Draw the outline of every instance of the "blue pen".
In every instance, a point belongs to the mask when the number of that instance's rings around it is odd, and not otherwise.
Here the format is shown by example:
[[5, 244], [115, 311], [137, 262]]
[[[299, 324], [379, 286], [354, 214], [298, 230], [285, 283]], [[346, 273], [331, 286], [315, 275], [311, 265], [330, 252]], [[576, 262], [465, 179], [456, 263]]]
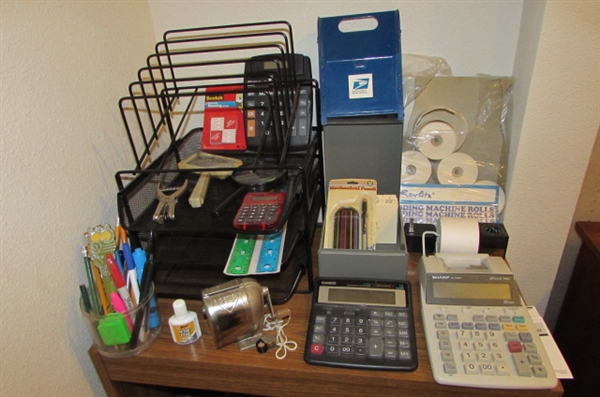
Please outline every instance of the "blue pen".
[[[141, 278], [142, 278], [147, 258], [146, 253], [142, 248], [136, 248], [133, 253], [133, 257], [136, 267], [138, 280], [141, 285]], [[154, 297], [152, 297], [150, 303], [149, 323], [149, 327], [153, 329], [159, 327], [161, 323], [157, 313], [158, 310], [156, 302]]]
[[141, 284], [142, 276], [147, 258], [146, 256], [146, 252], [141, 248], [136, 248], [132, 254], [136, 269], [138, 283]]
[[127, 242], [123, 242], [122, 245], [122, 249], [126, 267], [127, 271], [134, 270], [135, 270], [136, 266], [134, 260], [129, 244]]
[[117, 249], [116, 249], [113, 255], [117, 263], [118, 267], [118, 268], [123, 276], [124, 278], [125, 276], [125, 268], [123, 265], [121, 253], [122, 252]]
[[140, 295], [139, 284], [136, 272], [136, 267], [134, 259], [124, 231], [123, 230], [121, 245], [126, 267], [125, 277], [127, 287], [133, 294], [136, 305], [139, 303]]

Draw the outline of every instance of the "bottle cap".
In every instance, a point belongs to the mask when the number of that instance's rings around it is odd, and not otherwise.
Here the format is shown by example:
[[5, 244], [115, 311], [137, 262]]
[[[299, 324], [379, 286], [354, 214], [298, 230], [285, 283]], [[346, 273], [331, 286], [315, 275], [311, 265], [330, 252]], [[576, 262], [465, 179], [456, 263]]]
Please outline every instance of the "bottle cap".
[[183, 299], [178, 299], [173, 302], [173, 308], [174, 312], [177, 317], [182, 317], [188, 314], [186, 303]]

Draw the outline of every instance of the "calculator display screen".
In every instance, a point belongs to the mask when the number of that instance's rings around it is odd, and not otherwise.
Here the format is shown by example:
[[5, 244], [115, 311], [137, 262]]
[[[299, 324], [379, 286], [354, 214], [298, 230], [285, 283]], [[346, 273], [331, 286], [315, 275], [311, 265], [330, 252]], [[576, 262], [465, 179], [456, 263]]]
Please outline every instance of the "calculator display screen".
[[355, 288], [327, 286], [321, 286], [319, 294], [319, 302], [324, 303], [357, 304], [362, 305], [400, 307], [406, 307], [406, 299], [405, 290], [376, 288]]
[[429, 274], [426, 289], [426, 303], [430, 304], [453, 305], [498, 306], [517, 306], [521, 305], [518, 287], [512, 275], [466, 274], [450, 274], [446, 275], [434, 274]]
[[278, 62], [272, 61], [267, 61], [263, 62], [263, 69], [266, 70], [276, 70], [280, 68], [287, 67], [287, 62], [283, 62], [279, 61]]
[[481, 283], [444, 282], [443, 282], [433, 283], [433, 294], [435, 298], [468, 299], [481, 299], [504, 300], [508, 300], [512, 299], [511, 289], [509, 284]]

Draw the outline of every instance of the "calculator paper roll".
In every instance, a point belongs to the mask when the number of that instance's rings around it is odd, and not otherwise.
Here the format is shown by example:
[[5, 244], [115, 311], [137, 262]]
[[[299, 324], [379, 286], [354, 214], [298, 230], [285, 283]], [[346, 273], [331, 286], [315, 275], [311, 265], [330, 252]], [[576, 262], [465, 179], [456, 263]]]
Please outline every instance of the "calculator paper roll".
[[456, 131], [447, 123], [439, 121], [431, 121], [420, 128], [416, 135], [416, 144], [420, 152], [430, 159], [433, 160], [437, 160], [442, 159], [454, 152], [458, 146], [458, 137]]
[[419, 152], [414, 150], [413, 150], [403, 152], [402, 159], [401, 182], [404, 183], [411, 183], [422, 184], [427, 183], [431, 175], [432, 169], [431, 163], [428, 158]]
[[478, 175], [478, 166], [474, 159], [465, 153], [456, 152], [441, 160], [437, 168], [436, 173], [437, 179], [440, 184], [473, 184], [476, 182]]
[[477, 219], [471, 218], [457, 218], [443, 217], [438, 219], [437, 228], [437, 232], [439, 236], [437, 240], [437, 253], [477, 253], [479, 249], [479, 223]]
[[502, 213], [503, 210], [505, 206], [505, 202], [506, 200], [504, 190], [498, 184], [491, 181], [486, 180], [482, 180], [475, 183], [478, 185], [483, 185], [498, 186], [499, 195], [498, 200], [498, 214]]

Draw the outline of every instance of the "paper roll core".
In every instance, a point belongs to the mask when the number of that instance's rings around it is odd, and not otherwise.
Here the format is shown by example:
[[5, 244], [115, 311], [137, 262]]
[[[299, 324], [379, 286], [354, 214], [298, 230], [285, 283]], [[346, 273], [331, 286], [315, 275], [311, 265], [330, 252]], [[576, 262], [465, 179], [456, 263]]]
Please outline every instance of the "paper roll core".
[[451, 154], [456, 150], [458, 139], [457, 133], [452, 126], [445, 122], [435, 120], [427, 123], [420, 127], [417, 133], [417, 144], [419, 151], [432, 160], [439, 160]]
[[401, 183], [413, 183], [420, 184], [427, 183], [430, 178], [432, 171], [432, 167], [428, 158], [419, 152], [414, 150], [410, 150], [402, 153]]
[[478, 166], [475, 160], [468, 155], [460, 152], [456, 152], [441, 160], [437, 168], [436, 175], [437, 179], [440, 184], [472, 184], [476, 182], [478, 175]]

